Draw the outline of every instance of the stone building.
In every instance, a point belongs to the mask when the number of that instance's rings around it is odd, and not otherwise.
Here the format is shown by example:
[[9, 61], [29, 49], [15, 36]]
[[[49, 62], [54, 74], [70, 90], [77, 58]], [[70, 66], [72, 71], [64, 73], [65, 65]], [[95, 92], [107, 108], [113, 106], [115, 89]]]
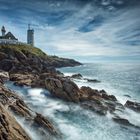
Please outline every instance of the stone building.
[[2, 39], [5, 40], [3, 39], [7, 40], [11, 40], [18, 41], [18, 39], [10, 32], [6, 33], [6, 30], [4, 26], [3, 25], [1, 29], [2, 35], [1, 37], [0, 35], [0, 39]]

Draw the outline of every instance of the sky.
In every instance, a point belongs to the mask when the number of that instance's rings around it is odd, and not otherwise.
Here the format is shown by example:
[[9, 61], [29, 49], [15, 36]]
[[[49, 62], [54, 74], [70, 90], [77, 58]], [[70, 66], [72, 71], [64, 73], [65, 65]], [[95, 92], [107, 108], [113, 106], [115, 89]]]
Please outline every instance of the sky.
[[32, 28], [34, 28], [35, 32], [35, 46], [38, 47], [50, 55], [57, 55], [62, 57], [73, 58], [82, 62], [105, 61], [136, 61], [140, 62], [140, 0], [23, 0], [0, 0], [0, 26], [4, 25], [7, 31], [11, 31], [21, 42], [26, 42], [27, 38], [27, 32], [28, 24], [30, 23]]

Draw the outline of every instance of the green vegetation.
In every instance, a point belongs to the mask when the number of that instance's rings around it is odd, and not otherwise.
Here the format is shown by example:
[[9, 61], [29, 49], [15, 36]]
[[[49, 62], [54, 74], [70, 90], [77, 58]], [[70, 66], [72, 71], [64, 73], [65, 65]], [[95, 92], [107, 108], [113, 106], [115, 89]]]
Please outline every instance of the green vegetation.
[[0, 44], [0, 50], [1, 50], [6, 53], [10, 52], [11, 54], [11, 50], [15, 51], [13, 50], [23, 53], [30, 53], [43, 58], [47, 57], [47, 54], [46, 54], [38, 48], [30, 46], [31, 45], [21, 44]]

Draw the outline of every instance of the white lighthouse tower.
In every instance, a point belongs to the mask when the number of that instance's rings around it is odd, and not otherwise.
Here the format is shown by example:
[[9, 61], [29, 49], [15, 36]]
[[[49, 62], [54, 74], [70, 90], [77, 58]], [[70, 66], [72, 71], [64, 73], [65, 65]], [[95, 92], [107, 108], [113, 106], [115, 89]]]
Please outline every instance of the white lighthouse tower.
[[30, 28], [30, 24], [28, 24], [27, 37], [27, 44], [31, 44], [29, 45], [34, 46], [34, 30]]

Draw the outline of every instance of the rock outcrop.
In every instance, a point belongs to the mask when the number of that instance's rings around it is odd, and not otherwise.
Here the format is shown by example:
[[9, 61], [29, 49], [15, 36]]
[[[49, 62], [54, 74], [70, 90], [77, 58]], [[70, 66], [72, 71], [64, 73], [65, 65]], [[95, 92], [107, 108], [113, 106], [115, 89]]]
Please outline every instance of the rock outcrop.
[[79, 73], [78, 74], [74, 74], [71, 76], [69, 76], [67, 77], [73, 79], [86, 80], [87, 82], [98, 83], [102, 82], [96, 79], [93, 79], [85, 78]]
[[[6, 88], [3, 84], [3, 80], [0, 84], [0, 125], [1, 123], [0, 132], [0, 136], [1, 140], [28, 140], [30, 139], [26, 132], [23, 129], [18, 123], [15, 119], [14, 116], [17, 116], [24, 119], [27, 123], [29, 127], [34, 128], [36, 129], [36, 133], [46, 139], [46, 140], [49, 139], [50, 135], [52, 135], [52, 137], [56, 137], [59, 136], [60, 138], [60, 133], [58, 129], [56, 129], [50, 121], [45, 117], [40, 114], [37, 113], [30, 109], [19, 96], [10, 90]], [[0, 79], [5, 80], [7, 80], [7, 78], [9, 78], [8, 74], [4, 72], [1, 72], [0, 75]], [[20, 78], [20, 76], [16, 74], [13, 80], [23, 80], [23, 76], [26, 80], [27, 76], [24, 77], [22, 74]], [[21, 84], [24, 85], [28, 85], [25, 83]], [[27, 77], [30, 79], [31, 77], [32, 76]]]
[[116, 97], [112, 95], [108, 95], [104, 90], [99, 91], [91, 88], [90, 87], [86, 87], [84, 86], [80, 88], [71, 80], [69, 78], [65, 77], [62, 75], [60, 76], [55, 73], [43, 73], [39, 75], [20, 74], [12, 74], [10, 75], [10, 79], [15, 82], [16, 85], [20, 86], [27, 85], [33, 87], [38, 87], [45, 88], [50, 91], [50, 93], [53, 97], [57, 98], [56, 97], [66, 101], [73, 102], [80, 104], [84, 108], [92, 110], [102, 115], [106, 115], [108, 111], [112, 113], [113, 112], [114, 112], [116, 108], [118, 108], [122, 109], [123, 104], [122, 106], [117, 100]]
[[4, 82], [9, 80], [9, 73], [4, 71], [0, 70], [0, 87], [3, 83], [4, 85]]
[[24, 130], [17, 122], [13, 116], [8, 112], [10, 111], [7, 111], [5, 107], [0, 103], [0, 140], [31, 140], [30, 138]]
[[75, 74], [71, 76], [71, 78], [80, 79], [84, 78], [83, 77], [82, 75], [78, 73], [79, 74]]
[[125, 104], [125, 107], [129, 108], [135, 111], [140, 112], [140, 103], [136, 102], [133, 102], [128, 100]]
[[119, 116], [116, 116], [112, 118], [114, 122], [115, 122], [121, 125], [129, 126], [135, 128], [140, 129], [140, 126], [138, 126], [134, 124], [133, 124], [128, 120]]
[[[32, 73], [50, 72], [50, 68], [54, 68], [72, 66], [77, 66], [82, 64], [72, 59], [60, 58], [56, 56], [49, 56], [47, 55], [39, 49], [31, 46], [23, 45], [12, 45], [4, 44], [0, 44], [0, 69], [7, 71], [11, 73], [19, 73], [17, 72], [24, 73], [28, 73], [29, 71]], [[51, 70], [52, 72], [52, 69]]]
[[61, 78], [57, 79], [53, 78], [46, 78], [45, 81], [45, 86], [50, 92], [52, 94], [56, 97], [69, 101], [78, 102], [79, 100], [79, 89], [77, 85], [73, 82], [70, 80], [66, 78], [62, 78], [61, 80]]

